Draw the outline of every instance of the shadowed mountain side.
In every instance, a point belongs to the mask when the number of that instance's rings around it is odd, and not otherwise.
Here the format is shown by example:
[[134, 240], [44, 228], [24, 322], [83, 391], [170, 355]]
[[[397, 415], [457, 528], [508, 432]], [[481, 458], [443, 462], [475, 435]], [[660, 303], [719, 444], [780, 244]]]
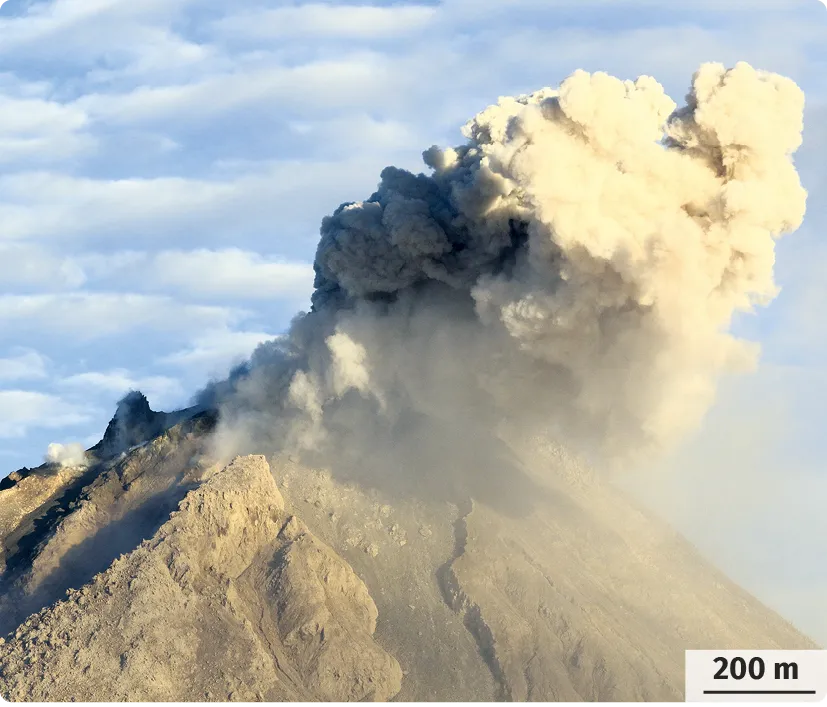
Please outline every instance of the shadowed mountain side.
[[203, 411], [201, 407], [196, 406], [168, 413], [152, 411], [145, 395], [139, 391], [131, 391], [119, 401], [115, 414], [108, 424], [102, 440], [88, 451], [96, 456], [104, 458], [120, 453], [154, 438], [174, 425]]
[[[132, 550], [160, 526], [199, 477], [201, 470], [197, 463], [205, 435], [215, 425], [215, 415], [199, 413], [126, 454], [97, 460], [90, 454], [91, 465], [87, 468], [51, 466], [46, 465], [0, 493], [0, 519], [3, 523], [0, 544], [4, 565], [0, 580], [0, 634], [11, 630], [28, 614], [61, 598], [67, 589], [80, 587], [106, 568], [121, 554]], [[184, 417], [185, 410], [163, 416], [169, 420]]]

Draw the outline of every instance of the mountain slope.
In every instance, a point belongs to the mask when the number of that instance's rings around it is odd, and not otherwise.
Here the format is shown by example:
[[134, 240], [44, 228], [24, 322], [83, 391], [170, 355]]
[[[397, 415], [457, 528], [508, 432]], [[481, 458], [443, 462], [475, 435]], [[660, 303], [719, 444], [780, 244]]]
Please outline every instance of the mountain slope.
[[512, 445], [510, 452], [483, 447], [465, 467], [412, 476], [410, 470], [339, 464], [327, 469], [279, 456], [242, 458], [223, 468], [207, 455], [214, 416], [199, 412], [126, 452], [95, 460], [86, 471], [43, 467], [0, 490], [6, 568], [1, 578], [0, 627], [7, 640], [0, 648], [0, 694], [15, 699], [286, 699], [519, 700], [680, 700], [683, 693], [683, 652], [689, 648], [812, 648], [816, 645], [716, 571], [671, 529], [639, 509], [558, 447], [537, 441]]
[[815, 644], [699, 558], [691, 546], [661, 524], [643, 514], [610, 489], [596, 483], [580, 491], [568, 488], [569, 506], [561, 508], [561, 503], [539, 503], [534, 513], [519, 520], [493, 513], [487, 506], [477, 505], [461, 522], [464, 547], [450, 568], [458, 608], [466, 615], [491, 656], [507, 698], [517, 700], [682, 701], [686, 649], [815, 648]]
[[[459, 495], [455, 503], [423, 499], [403, 501], [320, 470], [308, 470], [284, 460], [272, 463], [286, 499], [297, 508], [313, 530], [351, 563], [370, 588], [381, 614], [376, 636], [417, 679], [403, 681], [402, 699], [473, 699], [638, 701], [683, 700], [684, 650], [709, 648], [816, 649], [816, 644], [726, 578], [671, 528], [642, 510], [559, 448], [535, 439], [530, 458], [515, 461], [510, 474], [473, 477], [454, 482], [459, 488], [475, 486], [483, 501]], [[449, 629], [460, 626], [474, 640], [490, 679], [481, 679], [479, 663], [462, 657], [461, 642]], [[442, 669], [429, 663], [434, 645], [447, 650]], [[440, 601], [455, 613], [448, 620], [433, 608]], [[397, 538], [408, 539], [404, 547], [395, 547]]]
[[213, 474], [189, 494], [157, 533], [78, 591], [71, 591], [67, 599], [31, 617], [0, 650], [0, 689], [7, 698], [44, 701], [117, 699], [183, 701], [209, 699], [340, 700], [385, 699], [398, 692], [402, 672], [395, 660], [372, 640], [377, 611], [364, 585], [343, 561], [311, 535], [299, 520], [287, 512], [263, 457], [246, 457]]

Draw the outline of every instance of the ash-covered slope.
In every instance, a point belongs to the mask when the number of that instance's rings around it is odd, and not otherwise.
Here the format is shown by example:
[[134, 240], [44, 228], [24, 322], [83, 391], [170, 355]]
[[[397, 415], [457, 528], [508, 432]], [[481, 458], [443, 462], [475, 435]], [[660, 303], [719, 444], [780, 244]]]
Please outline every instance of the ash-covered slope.
[[239, 458], [223, 470], [211, 474], [186, 496], [178, 508], [153, 536], [78, 591], [71, 590], [66, 599], [30, 617], [0, 649], [0, 692], [12, 700], [146, 700], [181, 701], [211, 699], [272, 700], [345, 700], [386, 699], [398, 692], [402, 673], [397, 662], [372, 639], [378, 612], [363, 583], [345, 563], [309, 532], [299, 519], [287, 513], [264, 457]]
[[[684, 650], [724, 648], [817, 648], [814, 643], [707, 563], [687, 541], [601, 480], [559, 447], [537, 440], [531, 458], [513, 460], [507, 474], [488, 476], [478, 467], [466, 482], [446, 468], [440, 475], [453, 481], [453, 501], [438, 500], [438, 494], [421, 494], [405, 500], [393, 492], [393, 482], [377, 489], [323, 470], [308, 470], [287, 460], [272, 463], [285, 496], [316, 534], [342, 555], [364, 577], [380, 611], [377, 639], [398, 658], [407, 675], [400, 694], [401, 699], [599, 700], [604, 701], [683, 700]], [[468, 637], [477, 644], [474, 652], [467, 649]]]
[[[87, 454], [88, 466], [65, 467], [55, 464], [45, 464], [0, 491], [0, 546], [4, 559], [4, 570], [0, 576], [0, 634], [10, 631], [28, 614], [61, 598], [66, 589], [80, 586], [105, 569], [122, 553], [131, 551], [143, 540], [148, 538], [166, 521], [181, 499], [197, 482], [201, 470], [196, 462], [200, 455], [205, 433], [215, 425], [215, 415], [200, 412], [154, 438], [145, 439], [132, 452], [105, 456], [100, 443]], [[129, 435], [138, 438], [133, 430]]]
[[[131, 468], [142, 467], [140, 487], [148, 489], [146, 495], [166, 490], [174, 480], [174, 474], [148, 474], [142, 455], [156, 451], [153, 447], [131, 458], [121, 466], [121, 454], [155, 439], [160, 446], [175, 446], [179, 455], [193, 452], [193, 438], [214, 425], [215, 416], [196, 407], [169, 413], [152, 411], [144, 394], [133, 390], [120, 401], [101, 441], [85, 452], [83, 463], [46, 463], [34, 469], [24, 468], [11, 473], [0, 481], [0, 589], [8, 586], [9, 579], [28, 567], [39, 552], [38, 546], [57, 526], [59, 520], [78, 503], [87, 500], [86, 506], [108, 507], [107, 501], [90, 500], [113, 473], [124, 486], [132, 485]], [[160, 487], [145, 483], [150, 476], [159, 481]], [[5, 628], [4, 618], [0, 613], [0, 632]], [[173, 432], [160, 440], [161, 435], [172, 428]], [[157, 504], [150, 504], [155, 513], [159, 511]], [[181, 499], [173, 498], [172, 507]], [[98, 569], [105, 569], [111, 559]], [[100, 476], [105, 482], [95, 482]], [[5, 603], [0, 595], [0, 607]], [[164, 510], [160, 509], [162, 523]]]
[[[812, 648], [814, 644], [707, 564], [674, 532], [640, 511], [561, 450], [548, 445], [527, 459], [511, 458], [509, 473], [489, 476], [479, 467], [466, 478], [448, 469], [420, 482], [420, 493], [399, 493], [398, 471], [389, 469], [385, 479], [344, 474], [342, 469], [310, 468], [284, 457], [242, 457], [219, 472], [206, 455], [215, 420], [202, 413], [175, 426], [144, 445], [80, 472], [35, 477], [47, 499], [2, 537], [9, 561], [2, 577], [0, 693], [14, 700], [380, 699], [455, 700], [680, 700], [683, 692], [683, 651], [689, 648]], [[12, 488], [0, 491], [0, 508], [13, 506]], [[451, 493], [425, 492], [424, 486], [445, 482]]]
[[686, 649], [805, 649], [817, 646], [702, 559], [689, 543], [591, 474], [559, 448], [537, 442], [538, 458], [524, 467], [528, 473], [556, 467], [569, 473], [535, 475], [538, 493], [532, 509], [524, 518], [500, 513], [485, 504], [474, 503], [457, 525], [458, 553], [446, 576], [454, 603], [491, 657], [490, 661], [508, 700], [682, 701]]

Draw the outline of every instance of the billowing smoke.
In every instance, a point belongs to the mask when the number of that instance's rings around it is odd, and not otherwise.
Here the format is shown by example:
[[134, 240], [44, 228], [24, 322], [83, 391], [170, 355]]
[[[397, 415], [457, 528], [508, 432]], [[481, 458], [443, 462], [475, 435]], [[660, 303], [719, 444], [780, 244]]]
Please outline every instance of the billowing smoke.
[[48, 463], [58, 465], [63, 468], [72, 467], [85, 468], [88, 464], [86, 453], [82, 445], [78, 443], [61, 444], [59, 443], [52, 443], [48, 445], [45, 460]]
[[444, 149], [432, 147], [422, 155], [431, 175], [386, 167], [377, 191], [365, 201], [344, 204], [322, 222], [312, 312], [296, 319], [288, 335], [257, 350], [248, 364], [210, 391], [223, 402], [220, 442], [236, 451], [266, 442], [279, 449], [367, 453], [382, 445], [397, 457], [439, 455], [443, 449], [475, 448], [509, 426], [549, 435], [605, 461], [623, 461], [670, 446], [695, 426], [712, 403], [719, 375], [749, 369], [756, 362], [758, 348], [727, 333], [733, 314], [769, 302], [778, 291], [773, 281], [774, 239], [800, 226], [807, 199], [790, 156], [801, 143], [804, 94], [791, 80], [740, 63], [732, 69], [708, 63], [696, 71], [686, 105], [679, 109], [651, 76], [624, 82], [603, 73], [575, 72], [558, 87], [500, 101], [477, 115], [464, 127], [465, 145]]

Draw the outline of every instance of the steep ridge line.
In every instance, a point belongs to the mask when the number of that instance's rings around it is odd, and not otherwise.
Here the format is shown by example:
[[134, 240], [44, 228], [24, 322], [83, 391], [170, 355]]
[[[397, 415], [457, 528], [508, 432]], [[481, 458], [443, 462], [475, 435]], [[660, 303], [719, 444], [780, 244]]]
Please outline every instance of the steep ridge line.
[[[8, 565], [0, 580], [0, 633], [6, 634], [28, 615], [61, 599], [67, 589], [78, 589], [107, 568], [120, 555], [131, 551], [155, 533], [190, 489], [197, 485], [201, 470], [198, 460], [204, 433], [211, 429], [212, 421], [208, 416], [195, 416], [129, 451], [104, 460], [95, 461], [80, 476], [71, 476], [57, 494], [41, 503], [28, 517], [22, 519], [2, 538]], [[42, 484], [50, 484], [53, 478], [45, 476]]]

